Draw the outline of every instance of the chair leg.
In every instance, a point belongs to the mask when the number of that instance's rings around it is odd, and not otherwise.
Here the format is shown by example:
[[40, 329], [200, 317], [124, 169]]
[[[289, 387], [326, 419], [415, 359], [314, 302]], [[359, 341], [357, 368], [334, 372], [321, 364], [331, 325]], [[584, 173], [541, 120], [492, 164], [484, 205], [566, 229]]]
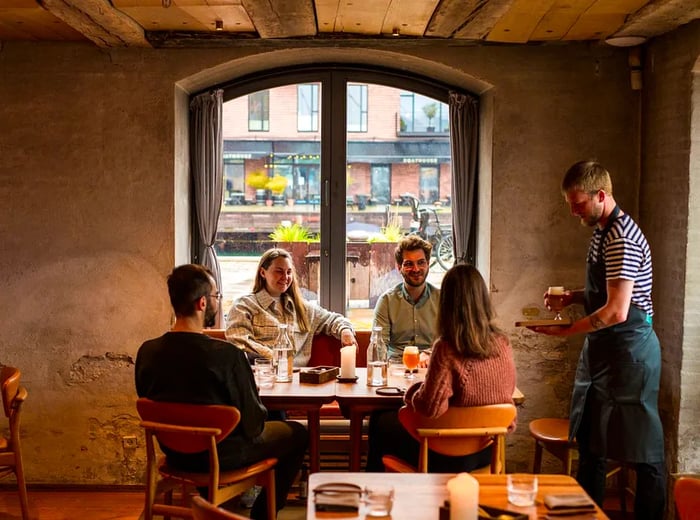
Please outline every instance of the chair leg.
[[22, 517], [23, 520], [29, 520], [28, 496], [27, 493], [26, 484], [21, 457], [19, 453], [16, 456], [15, 472], [19, 495]]
[[535, 451], [533, 465], [533, 473], [538, 475], [541, 471], [542, 455], [542, 447], [536, 439], [535, 442]]
[[266, 484], [267, 492], [267, 499], [266, 503], [267, 507], [267, 515], [269, 519], [273, 519], [277, 518], [276, 505], [276, 494], [275, 475], [275, 471], [276, 470], [272, 469], [267, 472], [267, 480]]
[[574, 454], [574, 449], [570, 447], [566, 450], [565, 470], [565, 474], [570, 476], [572, 474]]

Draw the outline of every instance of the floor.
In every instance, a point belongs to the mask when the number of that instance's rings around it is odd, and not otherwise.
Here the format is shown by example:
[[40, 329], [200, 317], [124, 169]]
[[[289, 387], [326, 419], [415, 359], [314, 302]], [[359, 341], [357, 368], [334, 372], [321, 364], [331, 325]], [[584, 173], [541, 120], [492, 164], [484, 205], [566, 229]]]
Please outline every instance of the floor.
[[[128, 491], [46, 491], [30, 490], [29, 495], [31, 520], [137, 520], [143, 507], [143, 493]], [[0, 491], [0, 520], [22, 520], [16, 492], [3, 488]], [[278, 520], [304, 520], [306, 505], [290, 494], [290, 502], [286, 508], [279, 513]], [[625, 518], [619, 510], [619, 501], [614, 497], [610, 497], [605, 504], [605, 510], [611, 520], [621, 520]], [[239, 514], [246, 514], [246, 510], [236, 509]], [[633, 515], [628, 513], [627, 518], [631, 519]], [[632, 510], [630, 504], [627, 510]]]

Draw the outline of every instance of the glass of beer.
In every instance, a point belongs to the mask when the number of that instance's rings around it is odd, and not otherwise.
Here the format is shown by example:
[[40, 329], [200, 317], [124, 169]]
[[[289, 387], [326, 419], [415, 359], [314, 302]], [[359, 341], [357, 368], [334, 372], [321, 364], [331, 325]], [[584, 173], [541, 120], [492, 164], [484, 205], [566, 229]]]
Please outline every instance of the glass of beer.
[[413, 370], [416, 369], [419, 363], [419, 351], [417, 346], [405, 346], [403, 352], [403, 362], [407, 369], [405, 378], [410, 379], [414, 379]]
[[565, 290], [563, 286], [550, 286], [547, 292], [548, 296], [547, 298], [548, 304], [552, 311], [556, 313], [554, 320], [563, 320], [561, 313], [564, 307]]

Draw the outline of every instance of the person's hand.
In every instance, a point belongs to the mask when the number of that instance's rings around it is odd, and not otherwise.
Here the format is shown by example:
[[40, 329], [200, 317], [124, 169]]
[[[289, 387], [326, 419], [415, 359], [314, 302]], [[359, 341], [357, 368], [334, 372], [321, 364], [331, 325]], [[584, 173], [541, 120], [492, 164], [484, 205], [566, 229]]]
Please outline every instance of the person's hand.
[[346, 346], [357, 345], [356, 339], [353, 333], [350, 329], [343, 329], [341, 333], [341, 342], [342, 346]]
[[430, 353], [426, 351], [421, 351], [419, 355], [419, 360], [418, 367], [421, 368], [427, 368], [430, 360]]

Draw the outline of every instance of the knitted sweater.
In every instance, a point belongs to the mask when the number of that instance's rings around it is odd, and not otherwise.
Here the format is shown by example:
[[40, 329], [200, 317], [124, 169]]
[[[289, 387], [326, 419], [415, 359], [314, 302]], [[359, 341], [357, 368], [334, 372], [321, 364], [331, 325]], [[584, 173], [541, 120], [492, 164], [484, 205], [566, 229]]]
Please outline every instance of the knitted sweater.
[[512, 403], [512, 396], [516, 382], [516, 373], [511, 345], [507, 337], [502, 336], [498, 342], [495, 355], [487, 359], [467, 358], [460, 355], [451, 345], [440, 339], [435, 342], [424, 382], [415, 384], [406, 391], [405, 401], [421, 414], [430, 417], [439, 417], [451, 406], [478, 406], [503, 403]]

